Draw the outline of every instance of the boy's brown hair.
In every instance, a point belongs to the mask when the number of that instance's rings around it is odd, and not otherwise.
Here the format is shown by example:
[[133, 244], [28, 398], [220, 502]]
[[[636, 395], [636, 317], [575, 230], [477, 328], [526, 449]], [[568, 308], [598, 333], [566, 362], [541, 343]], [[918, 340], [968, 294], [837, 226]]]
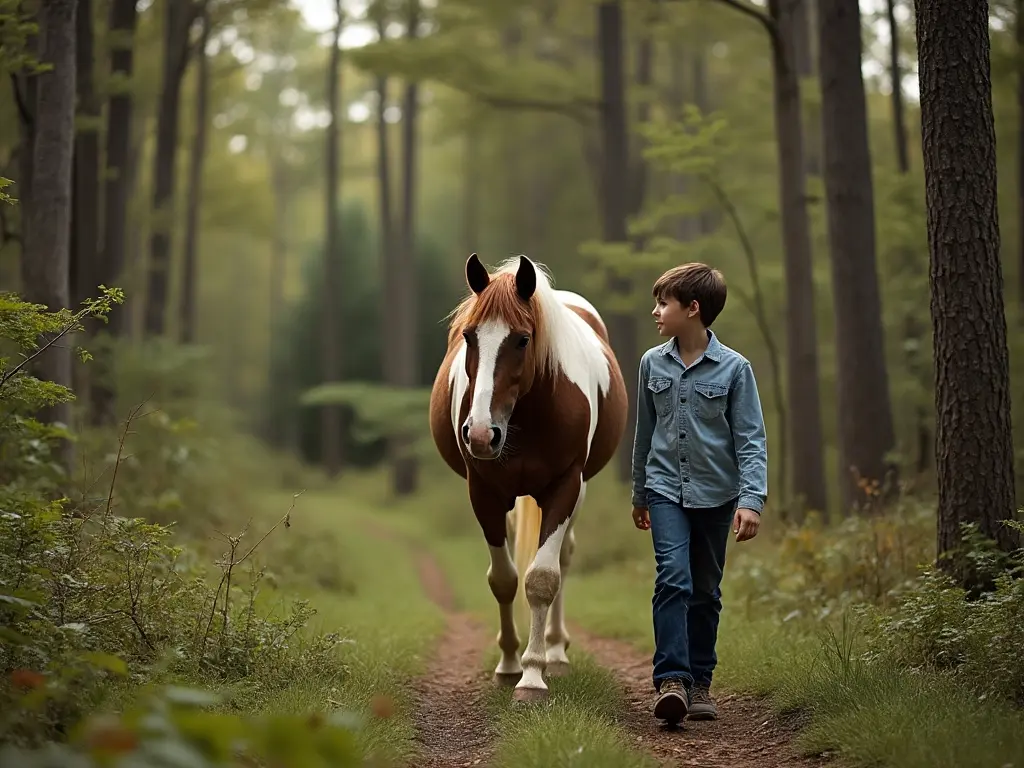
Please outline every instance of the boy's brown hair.
[[693, 262], [680, 265], [668, 270], [658, 278], [653, 287], [652, 294], [655, 299], [673, 298], [677, 300], [681, 306], [686, 307], [695, 299], [698, 303], [701, 322], [706, 328], [711, 326], [726, 305], [727, 289], [724, 276], [720, 271], [702, 263]]

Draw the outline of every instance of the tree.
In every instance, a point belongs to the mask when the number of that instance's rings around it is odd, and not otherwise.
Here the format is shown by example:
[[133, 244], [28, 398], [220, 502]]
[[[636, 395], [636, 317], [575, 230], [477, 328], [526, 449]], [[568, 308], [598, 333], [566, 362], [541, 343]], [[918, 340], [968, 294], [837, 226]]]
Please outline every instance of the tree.
[[918, 0], [916, 24], [921, 92], [922, 138], [926, 196], [936, 386], [935, 397], [937, 420], [936, 463], [938, 486], [938, 548], [940, 566], [963, 581], [968, 573], [961, 558], [953, 556], [960, 541], [962, 523], [974, 523], [1005, 552], [1018, 546], [1018, 536], [1002, 522], [1014, 517], [1015, 493], [1010, 407], [1008, 348], [999, 247], [1000, 241], [997, 201], [997, 171], [990, 71], [988, 0], [964, 0], [956, 4], [935, 0]]
[[887, 456], [895, 443], [887, 377], [881, 303], [877, 275], [873, 185], [868, 137], [866, 101], [862, 75], [860, 15], [857, 0], [819, 0], [820, 72], [822, 99], [822, 135], [836, 337], [840, 480], [844, 509], [848, 509], [858, 498], [858, 479], [881, 482], [894, 470]]
[[[133, 0], [112, 0], [108, 20], [110, 55], [110, 93], [107, 107], [106, 164], [104, 177], [103, 238], [94, 273], [95, 283], [114, 287], [122, 278], [125, 266], [128, 197], [131, 188], [132, 134], [134, 98], [130, 86], [134, 65], [134, 39], [138, 16], [137, 3]], [[94, 424], [112, 424], [115, 420], [115, 394], [111, 380], [110, 349], [96, 349], [96, 363], [100, 369], [90, 388], [91, 418]], [[125, 335], [129, 326], [126, 308], [122, 307], [112, 312], [106, 332], [115, 339]]]
[[[34, 107], [34, 136], [31, 159], [31, 205], [24, 228], [23, 259], [23, 293], [26, 300], [45, 305], [53, 312], [69, 306], [69, 263], [74, 125], [76, 90], [76, 0], [42, 0], [39, 7], [40, 38], [42, 42], [41, 61], [48, 69], [36, 76], [36, 99]], [[72, 363], [71, 349], [67, 345], [54, 344], [38, 359], [40, 377], [66, 387], [71, 385]], [[70, 426], [70, 408], [68, 403], [58, 403], [41, 414], [42, 421]], [[61, 463], [70, 471], [73, 458], [72, 443], [62, 439], [59, 451]]]
[[[322, 346], [322, 379], [324, 383], [339, 381], [341, 376], [338, 341], [342, 336], [338, 321], [338, 297], [342, 295], [340, 273], [340, 244], [338, 198], [340, 181], [339, 140], [339, 126], [343, 118], [339, 102], [341, 63], [341, 36], [344, 24], [342, 0], [334, 0], [337, 17], [329, 58], [327, 74], [327, 93], [329, 120], [325, 137], [326, 170], [325, 175], [325, 221], [326, 231], [323, 262], [324, 272], [323, 288], [324, 292]], [[338, 475], [342, 466], [342, 414], [339, 405], [328, 404], [323, 407], [322, 460], [329, 475]]]
[[207, 48], [210, 38], [212, 24], [209, 10], [205, 5], [201, 8], [198, 18], [201, 28], [200, 38], [194, 52], [196, 60], [195, 129], [189, 167], [185, 241], [179, 311], [179, 329], [182, 342], [190, 344], [195, 341], [197, 319], [196, 315], [197, 267], [199, 231], [199, 213], [202, 194], [202, 181], [207, 137], [210, 76], [210, 63]]

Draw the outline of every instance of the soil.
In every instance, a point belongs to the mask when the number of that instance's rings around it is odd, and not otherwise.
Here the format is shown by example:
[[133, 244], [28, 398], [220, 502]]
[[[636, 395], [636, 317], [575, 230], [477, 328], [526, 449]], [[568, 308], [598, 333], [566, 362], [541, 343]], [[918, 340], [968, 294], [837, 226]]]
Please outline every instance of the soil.
[[[749, 697], [715, 690], [720, 718], [710, 722], [684, 722], [680, 727], [667, 727], [652, 717], [653, 689], [650, 678], [650, 658], [625, 642], [593, 636], [577, 627], [571, 627], [575, 647], [592, 654], [599, 663], [613, 671], [622, 686], [628, 706], [621, 724], [635, 739], [637, 746], [664, 765], [712, 768], [805, 768], [822, 765], [826, 759], [802, 757], [791, 747], [797, 724], [780, 720], [765, 702]], [[483, 701], [486, 687], [494, 684], [482, 665], [484, 653], [494, 642], [494, 634], [472, 617], [456, 610], [452, 592], [438, 563], [416, 546], [417, 568], [426, 593], [446, 614], [447, 627], [427, 667], [430, 672], [415, 682], [418, 703], [416, 717], [418, 753], [410, 764], [419, 768], [460, 768], [487, 765], [494, 738]]]

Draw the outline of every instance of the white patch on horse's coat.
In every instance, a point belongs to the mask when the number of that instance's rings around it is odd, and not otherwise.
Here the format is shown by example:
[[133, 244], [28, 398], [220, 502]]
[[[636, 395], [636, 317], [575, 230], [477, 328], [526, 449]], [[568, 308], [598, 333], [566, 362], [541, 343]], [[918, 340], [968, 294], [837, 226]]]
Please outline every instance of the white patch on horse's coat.
[[531, 609], [531, 623], [528, 643], [522, 657], [523, 675], [516, 688], [524, 688], [546, 690], [547, 686], [543, 678], [543, 668], [546, 663], [545, 628], [550, 605], [531, 600], [529, 575], [534, 571], [548, 571], [559, 575], [561, 582], [560, 562], [562, 545], [573, 518], [585, 498], [586, 486], [582, 483], [572, 512], [541, 545], [532, 563], [527, 569], [525, 576], [527, 596]]
[[[574, 305], [585, 309], [604, 324], [597, 311], [586, 299], [570, 291], [554, 290], [550, 277], [544, 265], [533, 262], [537, 278], [537, 285], [534, 295], [546, 320], [545, 338], [537, 340], [538, 367], [551, 373], [559, 368], [568, 380], [577, 385], [588, 401], [590, 422], [587, 443], [588, 454], [597, 425], [599, 393], [608, 393], [611, 381], [611, 371], [605, 353], [603, 341], [589, 324], [568, 306]], [[520, 257], [514, 257], [500, 264], [497, 272], [515, 273], [518, 269]]]

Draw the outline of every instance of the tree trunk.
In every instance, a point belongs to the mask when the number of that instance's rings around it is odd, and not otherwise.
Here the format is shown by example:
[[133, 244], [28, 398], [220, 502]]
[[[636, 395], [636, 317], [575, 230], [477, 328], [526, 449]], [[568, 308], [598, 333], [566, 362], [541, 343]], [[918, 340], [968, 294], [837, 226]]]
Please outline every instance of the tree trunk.
[[[627, 222], [630, 178], [626, 118], [623, 29], [623, 15], [620, 0], [606, 0], [597, 4], [597, 33], [600, 64], [602, 164], [601, 169], [601, 191], [603, 240], [608, 243], [628, 243]], [[635, 423], [638, 350], [636, 322], [630, 311], [624, 311], [616, 307], [609, 314], [608, 328], [614, 351], [623, 368], [629, 406], [629, 424]], [[632, 439], [623, 439], [618, 450], [619, 477], [624, 480], [631, 475]], [[625, 277], [609, 275], [609, 288], [616, 302], [627, 301], [632, 288], [631, 281]]]
[[895, 14], [896, 0], [887, 0], [887, 13], [890, 36], [890, 75], [892, 83], [891, 94], [895, 143], [897, 157], [898, 169], [901, 174], [909, 174], [909, 154], [902, 89], [902, 72], [900, 64], [899, 29]]
[[72, 246], [73, 278], [71, 284], [74, 302], [77, 306], [85, 299], [97, 295], [96, 269], [99, 240], [99, 135], [100, 105], [94, 86], [94, 44], [92, 0], [79, 0], [76, 18], [76, 64], [78, 111], [82, 124], [77, 127], [74, 150], [73, 221], [73, 237]]
[[[134, 36], [137, 20], [136, 0], [112, 0], [109, 17], [111, 81], [122, 83], [109, 97], [106, 142], [106, 167], [104, 187], [103, 246], [94, 278], [97, 284], [112, 286], [122, 284], [125, 266], [127, 206], [131, 185], [131, 162], [133, 97], [128, 85], [132, 78]], [[107, 344], [95, 352], [93, 376], [90, 389], [91, 419], [95, 425], [112, 425], [116, 421], [115, 404], [116, 395], [112, 379], [112, 352]], [[124, 336], [131, 323], [127, 304], [111, 311], [106, 333], [115, 340]]]
[[[273, 348], [275, 336], [283, 330], [279, 327], [284, 309], [284, 290], [289, 243], [289, 178], [286, 163], [274, 147], [270, 147], [271, 194], [274, 208], [274, 233], [271, 250], [268, 336], [269, 346]], [[270, 443], [277, 448], [297, 449], [298, 443], [293, 427], [297, 420], [289, 418], [283, 420], [274, 418], [270, 424]], [[272, 357], [269, 361], [268, 381], [277, 373]], [[284, 376], [292, 376], [292, 366], [285, 366]], [[290, 384], [281, 388], [285, 392], [292, 392]]]
[[178, 142], [181, 86], [189, 57], [189, 32], [198, 7], [192, 0], [179, 0], [165, 4], [162, 82], [158, 111], [156, 146], [154, 154], [153, 188], [148, 287], [144, 317], [144, 334], [148, 337], [162, 336], [165, 332], [170, 281], [175, 183], [176, 179], [176, 157]]
[[840, 483], [844, 511], [864, 498], [857, 481], [884, 483], [896, 468], [886, 459], [895, 442], [887, 377], [884, 336], [877, 273], [873, 193], [866, 106], [861, 67], [860, 15], [857, 0], [819, 0], [820, 72], [822, 99], [822, 124], [828, 224], [836, 334]]
[[[820, 1], [810, 0], [788, 0], [792, 2], [793, 56], [794, 64], [800, 79], [814, 77], [816, 59], [811, 30], [817, 27], [814, 23], [815, 18], [820, 18], [822, 12]], [[806, 106], [805, 173], [811, 176], [818, 176], [822, 174], [823, 153], [820, 117], [818, 113], [818, 105], [811, 104]]]
[[[402, 110], [403, 188], [401, 244], [392, 257], [396, 267], [395, 300], [393, 308], [398, 326], [395, 348], [397, 357], [395, 372], [398, 386], [413, 389], [418, 383], [417, 305], [416, 277], [417, 271], [416, 195], [418, 179], [418, 149], [417, 138], [418, 116], [418, 82], [412, 81], [406, 84]], [[415, 446], [411, 436], [399, 434], [393, 442], [393, 488], [398, 495], [406, 495], [415, 492], [418, 482], [418, 463], [414, 450]], [[418, 37], [420, 18], [420, 0], [409, 0], [407, 38], [412, 41]]]
[[786, 0], [770, 0], [769, 8], [777, 33], [772, 35], [774, 78], [774, 109], [779, 167], [780, 210], [785, 262], [787, 306], [787, 409], [790, 414], [793, 476], [791, 498], [801, 500], [805, 508], [827, 513], [827, 493], [824, 467], [811, 237], [807, 211], [799, 75], [792, 65], [793, 3]]
[[[327, 96], [330, 119], [327, 127], [325, 152], [327, 167], [325, 175], [326, 189], [323, 306], [322, 361], [322, 382], [338, 382], [341, 377], [341, 362], [340, 345], [342, 336], [338, 298], [341, 294], [340, 259], [340, 214], [338, 207], [340, 176], [339, 147], [339, 128], [342, 118], [339, 102], [341, 63], [340, 39], [344, 22], [341, 0], [336, 0], [337, 21], [334, 32], [327, 73]], [[342, 469], [343, 458], [341, 406], [325, 405], [322, 411], [321, 445], [322, 461], [329, 476], [336, 477]]]
[[475, 125], [468, 128], [465, 137], [463, 183], [463, 254], [467, 255], [480, 250], [479, 238], [480, 204], [481, 187], [480, 182], [480, 131]]
[[181, 341], [185, 344], [195, 343], [197, 319], [196, 314], [197, 268], [199, 229], [199, 214], [201, 206], [203, 172], [208, 122], [209, 80], [209, 58], [206, 51], [210, 36], [211, 23], [208, 10], [204, 7], [200, 14], [202, 31], [196, 51], [196, 102], [195, 131], [189, 169], [187, 211], [182, 283], [180, 294], [179, 319]]
[[[23, 292], [26, 300], [46, 305], [52, 313], [69, 306], [69, 260], [76, 77], [76, 0], [42, 0], [39, 13], [42, 47], [41, 61], [51, 69], [38, 75], [35, 115], [35, 138], [32, 156], [32, 201], [25, 229], [31, 236], [23, 264], [25, 281]], [[58, 343], [52, 346], [38, 358], [37, 374], [40, 378], [66, 386], [71, 386], [72, 354], [70, 346]], [[39, 416], [43, 422], [70, 426], [70, 405], [65, 403], [47, 409]], [[73, 447], [70, 441], [60, 440], [57, 459], [69, 473], [73, 464]]]
[[937, 0], [918, 0], [916, 26], [920, 66], [922, 138], [926, 194], [936, 386], [938, 514], [937, 538], [940, 567], [966, 583], [972, 579], [964, 559], [942, 556], [954, 552], [961, 540], [960, 523], [974, 523], [1005, 552], [1018, 546], [1019, 537], [1001, 521], [1015, 517], [1014, 454], [1011, 430], [1007, 336], [999, 246], [995, 134], [991, 94], [988, 3], [984, 0], [967, 0], [954, 4]]

